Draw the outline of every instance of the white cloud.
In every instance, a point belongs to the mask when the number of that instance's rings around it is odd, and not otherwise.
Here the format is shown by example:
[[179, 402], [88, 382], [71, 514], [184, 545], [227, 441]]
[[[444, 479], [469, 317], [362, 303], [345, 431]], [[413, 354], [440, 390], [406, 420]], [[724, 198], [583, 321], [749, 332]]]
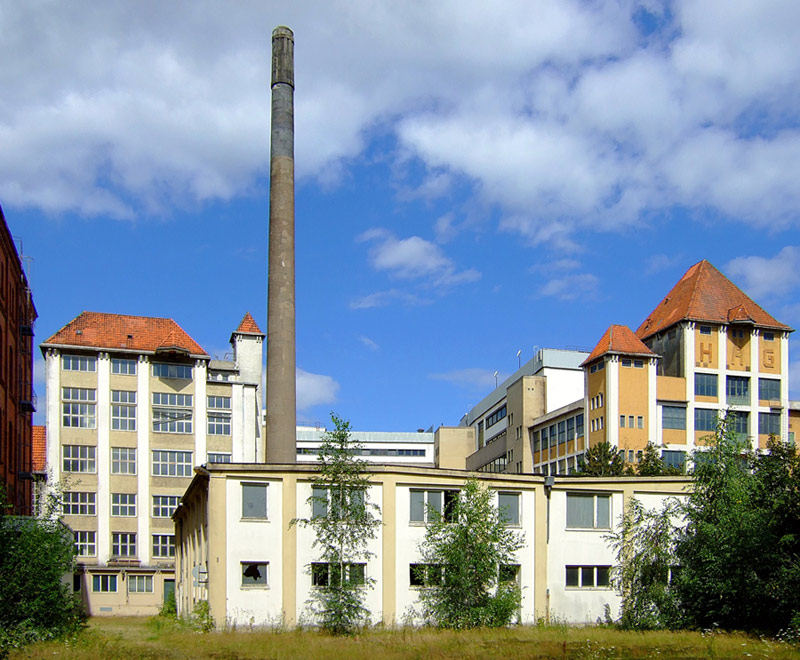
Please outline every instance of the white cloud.
[[783, 295], [788, 293], [800, 285], [800, 247], [794, 246], [786, 246], [778, 254], [771, 258], [755, 256], [745, 256], [736, 258], [728, 263], [726, 271], [752, 298], [759, 299]]
[[597, 293], [599, 280], [595, 275], [588, 273], [577, 273], [551, 279], [545, 283], [538, 291], [539, 295], [556, 297], [562, 300], [573, 300], [579, 298], [591, 297]]
[[306, 411], [314, 406], [335, 403], [340, 384], [330, 376], [312, 373], [296, 368], [296, 406], [299, 411]]
[[375, 341], [364, 335], [360, 335], [358, 338], [361, 343], [369, 350], [375, 352], [380, 350], [380, 347]]
[[403, 239], [399, 239], [386, 229], [375, 228], [362, 233], [356, 240], [373, 244], [369, 251], [370, 262], [375, 270], [387, 272], [393, 278], [407, 280], [423, 280], [425, 285], [435, 288], [447, 287], [480, 279], [480, 273], [474, 269], [458, 270], [454, 262], [444, 254], [439, 246], [418, 236], [413, 236]]
[[413, 306], [429, 304], [433, 302], [431, 299], [419, 297], [413, 294], [395, 289], [379, 291], [352, 300], [348, 306], [352, 309], [366, 309], [384, 307], [397, 302], [406, 306]]
[[[269, 33], [278, 22], [293, 26], [296, 36], [296, 162], [298, 176], [334, 184], [368, 145], [375, 129], [397, 139], [397, 170], [419, 173], [400, 185], [401, 198], [446, 198], [456, 187], [471, 185], [470, 206], [495, 211], [502, 229], [570, 251], [592, 231], [613, 230], [643, 222], [649, 214], [678, 206], [710, 211], [757, 226], [797, 227], [800, 193], [796, 183], [800, 149], [800, 66], [795, 37], [800, 26], [800, 5], [794, 0], [676, 0], [667, 14], [658, 3], [557, 0], [508, 0], [490, 5], [476, 0], [445, 0], [435, 3], [375, 3], [368, 0], [278, 3], [227, 3], [197, 0], [188, 14], [180, 4], [150, 1], [139, 3], [7, 3], [3, 9], [0, 81], [0, 197], [7, 206], [125, 218], [187, 204], [246, 195], [267, 168]], [[442, 256], [411, 236], [385, 264], [395, 276], [413, 278], [426, 271], [400, 251]], [[659, 15], [665, 27], [650, 35], [637, 32], [634, 15], [643, 8]], [[456, 224], [444, 219], [436, 227], [437, 240], [445, 243]]]
[[466, 369], [455, 370], [447, 372], [429, 374], [430, 379], [448, 382], [457, 386], [474, 390], [482, 390], [489, 391], [494, 389], [497, 381], [498, 384], [508, 377], [508, 373], [500, 373], [495, 377], [495, 371], [486, 369], [476, 368], [464, 368]]

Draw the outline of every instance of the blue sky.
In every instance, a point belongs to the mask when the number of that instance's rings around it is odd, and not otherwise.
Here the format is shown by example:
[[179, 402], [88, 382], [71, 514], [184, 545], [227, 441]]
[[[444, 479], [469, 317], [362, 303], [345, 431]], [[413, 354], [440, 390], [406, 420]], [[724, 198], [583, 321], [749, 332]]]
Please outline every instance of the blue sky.
[[[783, 323], [800, 327], [800, 42], [800, 5], [794, 1], [627, 2], [356, 2], [218, 2], [0, 3], [0, 205], [28, 260], [37, 309], [36, 341], [41, 342], [83, 310], [173, 317], [211, 354], [223, 357], [230, 333], [247, 310], [266, 328], [266, 259], [270, 33], [278, 23], [293, 27], [296, 42], [297, 300], [298, 420], [323, 423], [332, 409], [362, 430], [407, 430], [454, 423], [494, 385], [493, 373], [509, 374], [538, 347], [592, 347], [612, 322], [637, 327], [689, 266], [706, 257]], [[792, 339], [791, 396], [800, 399], [800, 346]], [[44, 394], [39, 361], [37, 391]]]

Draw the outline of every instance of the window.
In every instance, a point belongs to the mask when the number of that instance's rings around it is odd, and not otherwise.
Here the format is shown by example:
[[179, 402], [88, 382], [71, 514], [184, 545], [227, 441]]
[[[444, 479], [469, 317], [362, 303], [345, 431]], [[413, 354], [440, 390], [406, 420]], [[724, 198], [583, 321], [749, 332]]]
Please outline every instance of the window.
[[74, 531], [75, 547], [75, 552], [78, 557], [90, 557], [96, 555], [96, 532], [92, 531]]
[[732, 431], [738, 435], [745, 436], [749, 434], [749, 413], [741, 411], [729, 411], [728, 417]]
[[129, 431], [136, 431], [136, 391], [130, 391], [112, 390], [111, 395], [111, 406], [112, 430]]
[[732, 404], [746, 405], [749, 404], [749, 377], [727, 376], [726, 385], [727, 403]]
[[498, 509], [500, 518], [506, 525], [519, 525], [520, 521], [520, 493], [498, 492]]
[[443, 565], [415, 563], [409, 565], [409, 576], [410, 586], [415, 587], [424, 587], [440, 585], [444, 583], [444, 570]]
[[[345, 519], [344, 509], [349, 508], [354, 513], [363, 512], [365, 507], [365, 491], [361, 489], [350, 489], [346, 491], [330, 490], [326, 487], [314, 486], [312, 490], [312, 517], [316, 518], [330, 516], [334, 519]], [[343, 496], [349, 498], [349, 503], [340, 502]]]
[[241, 584], [242, 587], [266, 587], [268, 584], [268, 562], [241, 562], [242, 577]]
[[605, 494], [567, 493], [567, 528], [586, 529], [610, 529], [611, 517], [611, 495]]
[[115, 447], [111, 447], [111, 474], [125, 474], [136, 475], [136, 448]]
[[231, 398], [222, 396], [207, 396], [208, 410], [208, 435], [231, 435]]
[[763, 339], [766, 341], [773, 341], [774, 339], [774, 333], [772, 332], [764, 332], [763, 335]]
[[780, 400], [781, 396], [781, 385], [780, 380], [772, 379], [759, 378], [759, 400]]
[[664, 405], [662, 408], [662, 423], [664, 429], [686, 429], [686, 408], [681, 406], [674, 406]]
[[95, 389], [62, 387], [62, 425], [66, 427], [94, 429], [96, 424], [95, 409], [96, 394]]
[[92, 591], [96, 593], [101, 593], [117, 592], [117, 575], [92, 575]]
[[683, 471], [685, 466], [686, 453], [684, 451], [674, 450], [663, 450], [661, 456], [662, 460], [667, 467], [675, 468], [679, 470]]
[[232, 455], [229, 453], [209, 452], [207, 455], [207, 462], [212, 463], [231, 463], [232, 459]]
[[634, 417], [633, 415], [629, 415], [628, 418], [628, 424], [629, 428], [634, 428]]
[[259, 519], [267, 519], [267, 484], [262, 484], [242, 483], [242, 518]]
[[127, 517], [136, 516], [136, 494], [116, 493], [112, 493], [111, 515], [114, 516]]
[[188, 451], [153, 450], [152, 455], [152, 472], [153, 476], [167, 476], [188, 477], [192, 475], [192, 452]]
[[640, 359], [634, 359], [633, 364], [634, 368], [644, 368], [644, 361]]
[[579, 588], [610, 588], [610, 566], [605, 565], [603, 566], [566, 566], [566, 587]]
[[699, 333], [702, 335], [710, 335], [711, 333], [711, 327], [709, 326], [705, 326], [701, 325], [699, 328]]
[[458, 496], [458, 491], [452, 490], [410, 490], [410, 522], [425, 522], [431, 520], [432, 515], [439, 516], [443, 515], [446, 521], [450, 522], [454, 520], [454, 506]]
[[152, 556], [155, 558], [171, 558], [175, 556], [175, 537], [171, 534], [152, 534]]
[[112, 535], [112, 555], [119, 557], [134, 557], [136, 554], [136, 533], [120, 533], [114, 532]]
[[152, 368], [153, 376], [157, 378], [178, 379], [192, 380], [192, 367], [189, 365], [185, 365], [161, 363], [153, 363]]
[[584, 418], [583, 414], [580, 414], [575, 417], [576, 423], [576, 437], [580, 437], [584, 436]]
[[112, 374], [127, 375], [135, 375], [137, 372], [137, 361], [132, 359], [111, 358], [111, 370]]
[[128, 587], [128, 593], [153, 593], [153, 575], [133, 575], [129, 574], [127, 577]]
[[626, 416], [624, 415], [620, 415], [620, 427], [623, 428], [625, 427]]
[[777, 436], [780, 436], [780, 413], [764, 412], [759, 412], [759, 434], [769, 434]]
[[540, 432], [531, 430], [529, 434], [532, 444], [532, 452], [536, 452], [540, 450]]
[[644, 428], [643, 417], [644, 416], [637, 416], [637, 427], [638, 429], [642, 429]]
[[152, 495], [153, 505], [152, 516], [158, 518], [170, 518], [179, 504], [180, 497], [176, 495]]
[[86, 356], [64, 355], [62, 358], [62, 369], [65, 370], [71, 371], [96, 372], [96, 358], [91, 356]]
[[316, 562], [311, 564], [312, 586], [319, 587], [325, 587], [338, 584], [342, 578], [350, 585], [361, 586], [365, 585], [366, 581], [366, 563], [343, 563], [342, 568], [343, 576], [339, 570], [339, 564], [332, 564], [321, 562]]
[[96, 469], [95, 457], [96, 451], [95, 446], [77, 445], [62, 445], [62, 470], [66, 472], [71, 472], [94, 473]]
[[63, 492], [62, 509], [64, 515], [77, 515], [92, 516], [96, 515], [96, 493], [92, 492]]
[[715, 431], [716, 429], [718, 418], [718, 411], [711, 409], [695, 408], [695, 431]]
[[575, 437], [575, 422], [576, 421], [574, 417], [570, 417], [567, 421], [567, 439], [572, 441]]
[[486, 422], [485, 426], [487, 430], [489, 428], [502, 419], [506, 417], [507, 413], [507, 408], [505, 404], [503, 406], [496, 410], [486, 418]]
[[621, 361], [621, 366], [624, 367], [631, 367], [632, 365], [632, 360], [629, 358], [622, 358]]
[[192, 433], [192, 421], [193, 413], [192, 408], [193, 396], [189, 394], [181, 394], [153, 392], [153, 431], [175, 433]]
[[566, 443], [566, 421], [560, 421], [557, 426], [558, 430], [558, 444], [561, 445]]
[[703, 396], [718, 397], [718, 379], [716, 374], [695, 373], [695, 396]]
[[501, 584], [518, 584], [519, 582], [521, 568], [519, 564], [503, 564], [499, 566], [498, 577], [498, 582]]

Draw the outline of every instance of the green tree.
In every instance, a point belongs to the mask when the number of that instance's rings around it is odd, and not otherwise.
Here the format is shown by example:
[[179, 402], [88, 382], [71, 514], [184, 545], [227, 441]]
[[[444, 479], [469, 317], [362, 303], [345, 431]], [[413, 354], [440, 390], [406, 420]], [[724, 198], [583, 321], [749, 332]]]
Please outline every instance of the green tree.
[[519, 609], [520, 597], [514, 554], [523, 545], [523, 535], [510, 529], [493, 502], [493, 493], [470, 478], [444, 515], [429, 506], [425, 539], [418, 548], [426, 567], [435, 576], [420, 593], [424, 618], [438, 627], [462, 629], [483, 626], [502, 626], [512, 621]]
[[677, 558], [682, 567], [677, 582], [683, 606], [689, 618], [696, 626], [707, 627], [715, 625], [730, 629], [776, 631], [788, 626], [794, 613], [800, 612], [800, 494], [798, 487], [800, 464], [794, 449], [772, 438], [765, 455], [750, 452], [739, 436], [731, 431], [727, 419], [722, 419], [706, 453], [695, 452], [695, 485], [685, 508], [687, 526], [677, 547]]
[[620, 527], [617, 531], [607, 535], [616, 553], [617, 565], [614, 570], [614, 581], [622, 596], [620, 625], [624, 628], [643, 630], [647, 629], [676, 628], [682, 624], [682, 609], [671, 580], [675, 565], [675, 548], [679, 533], [676, 522], [680, 517], [681, 511], [679, 500], [673, 498], [667, 499], [660, 510], [646, 509], [637, 498], [631, 498], [627, 503]]
[[584, 463], [578, 474], [585, 476], [619, 476], [623, 475], [625, 468], [624, 460], [620, 452], [614, 447], [607, 442], [601, 442], [589, 448], [584, 455]]
[[648, 443], [638, 464], [636, 474], [643, 477], [660, 476], [675, 476], [684, 474], [683, 470], [679, 468], [667, 465], [665, 463], [661, 457], [656, 446], [649, 442]]
[[366, 576], [365, 563], [372, 554], [368, 549], [369, 540], [375, 538], [379, 524], [378, 507], [367, 499], [369, 482], [365, 473], [366, 463], [356, 456], [361, 446], [352, 440], [350, 423], [331, 413], [334, 429], [324, 434], [318, 456], [320, 472], [313, 478], [312, 493], [308, 500], [312, 510], [311, 518], [293, 520], [293, 524], [310, 527], [315, 531], [314, 547], [319, 549], [321, 561], [310, 565], [314, 587], [311, 605], [323, 629], [333, 634], [350, 634], [368, 622], [369, 611], [364, 605], [365, 589], [371, 587], [374, 581]]
[[72, 592], [72, 577], [75, 559], [73, 533], [58, 518], [60, 503], [57, 489], [40, 500], [40, 517], [6, 516], [5, 494], [0, 486], [0, 593], [0, 655], [34, 641], [58, 638], [75, 632], [83, 626], [85, 615], [80, 599]]

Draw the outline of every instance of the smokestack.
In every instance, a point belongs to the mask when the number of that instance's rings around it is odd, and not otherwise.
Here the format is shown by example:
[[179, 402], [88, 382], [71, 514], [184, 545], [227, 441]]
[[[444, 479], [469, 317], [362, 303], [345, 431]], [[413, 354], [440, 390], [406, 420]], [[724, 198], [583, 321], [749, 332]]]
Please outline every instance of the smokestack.
[[294, 73], [293, 54], [294, 42], [292, 30], [279, 25], [272, 34], [270, 194], [268, 268], [267, 382], [266, 387], [267, 424], [266, 433], [266, 463], [294, 463], [296, 459], [295, 296], [294, 203], [294, 128], [293, 111]]

